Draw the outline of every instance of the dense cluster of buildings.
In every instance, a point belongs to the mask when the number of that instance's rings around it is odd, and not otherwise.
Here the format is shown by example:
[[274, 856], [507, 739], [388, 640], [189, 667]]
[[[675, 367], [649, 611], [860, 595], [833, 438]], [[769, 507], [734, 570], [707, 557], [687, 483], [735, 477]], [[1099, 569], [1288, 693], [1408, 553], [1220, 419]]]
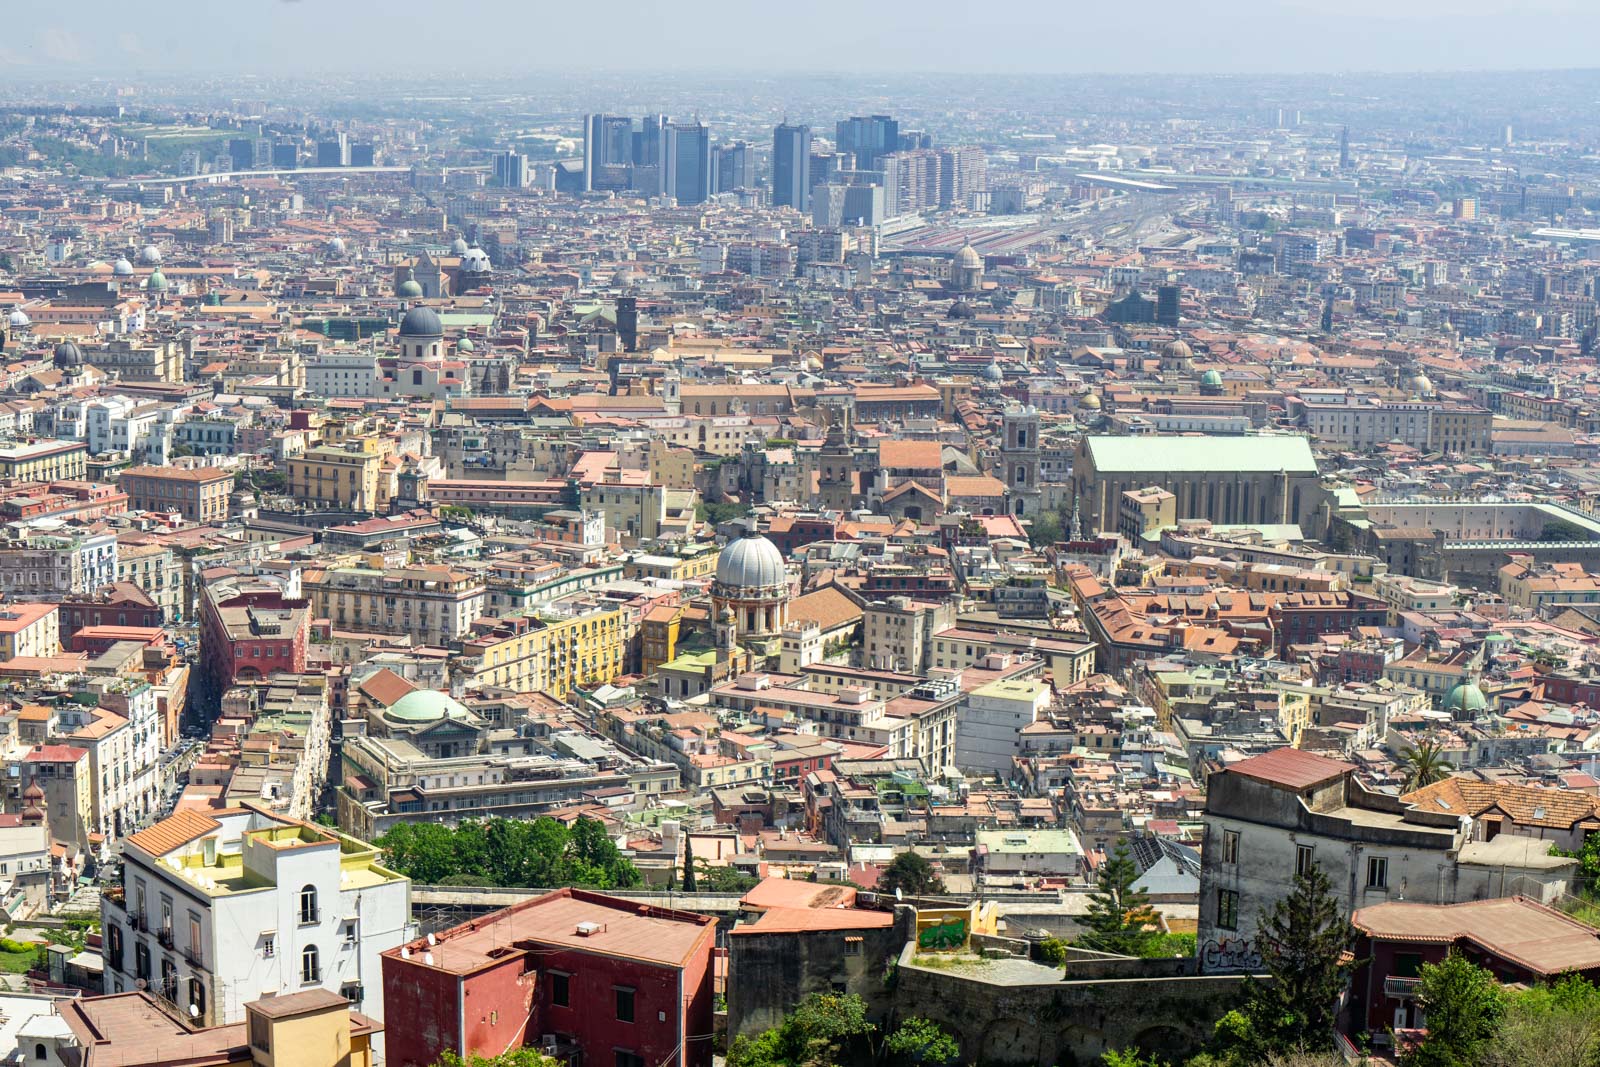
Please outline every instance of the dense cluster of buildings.
[[[0, 262], [0, 911], [11, 922], [67, 905], [98, 880], [99, 940], [36, 986], [100, 992], [65, 1006], [0, 1005], [39, 1062], [270, 1062], [271, 1048], [313, 1040], [403, 1066], [533, 1044], [569, 1062], [703, 1067], [719, 1034], [762, 1030], [809, 991], [859, 992], [877, 1020], [1011, 997], [946, 1023], [971, 1062], [1086, 1062], [1118, 1044], [1178, 1056], [1259, 957], [1256, 922], [1314, 864], [1328, 872], [1371, 960], [1345, 1014], [1351, 1037], [1416, 1026], [1414, 967], [1468, 941], [1516, 980], [1600, 968], [1600, 935], [1567, 913], [1588, 887], [1569, 851], [1600, 830], [1600, 417], [1593, 161], [1552, 144], [1461, 144], [1462, 132], [1275, 122], [977, 121], [938, 109], [811, 119], [730, 111], [717, 122], [595, 113], [496, 126], [372, 118], [314, 121], [234, 104], [144, 115], [145, 159], [163, 158], [154, 129], [213, 131], [216, 151], [135, 168], [125, 126], [94, 108], [51, 109], [0, 132]], [[744, 892], [668, 899], [547, 886], [473, 905], [461, 887], [413, 886], [376, 844], [397, 826], [545, 817], [598, 820], [653, 893], [674, 892], [690, 858]], [[1195, 957], [1178, 962], [1075, 958], [1065, 973], [1029, 961], [1029, 933], [1076, 934], [1097, 872], [1125, 844], [1168, 932], [1196, 934]], [[1130, 979], [1129, 1002], [1189, 1004], [1164, 1030], [1130, 1012], [1092, 1037], [1041, 1030], [1109, 977]], [[876, 891], [894, 858], [924, 856], [946, 886], [938, 901]], [[112, 178], [69, 171], [60, 145], [122, 163]], [[983, 952], [966, 971], [918, 964], [919, 952]]]

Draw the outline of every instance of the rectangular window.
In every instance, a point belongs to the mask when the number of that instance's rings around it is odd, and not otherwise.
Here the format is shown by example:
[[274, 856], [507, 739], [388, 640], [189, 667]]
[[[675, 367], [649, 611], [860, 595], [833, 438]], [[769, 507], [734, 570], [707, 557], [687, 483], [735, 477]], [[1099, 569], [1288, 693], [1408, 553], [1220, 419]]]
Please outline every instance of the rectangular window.
[[1238, 929], [1238, 909], [1239, 895], [1236, 891], [1226, 890], [1218, 890], [1216, 925], [1222, 929], [1232, 931]]
[[635, 1016], [635, 992], [632, 988], [615, 987], [616, 1011], [616, 1019], [619, 1021], [633, 1023]]
[[1238, 860], [1239, 843], [1240, 835], [1238, 831], [1224, 829], [1222, 839], [1222, 851], [1221, 862], [1225, 864], [1236, 864]]
[[1387, 859], [1383, 857], [1369, 857], [1367, 869], [1367, 887], [1375, 889], [1387, 888]]
[[570, 1006], [570, 975], [551, 972], [550, 976], [550, 1001], [553, 1006]]
[[1308, 876], [1315, 863], [1314, 854], [1314, 846], [1300, 845], [1296, 847], [1295, 872], [1297, 877]]
[[615, 1067], [644, 1067], [644, 1060], [639, 1056], [632, 1052], [621, 1050], [616, 1050], [615, 1055]]
[[1393, 975], [1397, 977], [1417, 977], [1420, 973], [1422, 958], [1419, 953], [1397, 953], [1395, 959]]

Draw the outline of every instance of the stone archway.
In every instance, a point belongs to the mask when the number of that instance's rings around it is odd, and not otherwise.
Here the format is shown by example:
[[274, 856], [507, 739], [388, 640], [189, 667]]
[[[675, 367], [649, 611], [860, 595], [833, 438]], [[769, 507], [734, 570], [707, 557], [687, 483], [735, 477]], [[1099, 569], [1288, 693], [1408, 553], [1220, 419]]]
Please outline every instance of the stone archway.
[[1158, 1024], [1140, 1031], [1134, 1039], [1134, 1045], [1144, 1057], [1162, 1062], [1174, 1063], [1181, 1062], [1194, 1052], [1195, 1041], [1179, 1027], [1165, 1024]]
[[982, 1033], [981, 1053], [976, 1059], [986, 1065], [1023, 1065], [1039, 1063], [1040, 1043], [1040, 1032], [1037, 1020], [1002, 1016], [986, 1025]]

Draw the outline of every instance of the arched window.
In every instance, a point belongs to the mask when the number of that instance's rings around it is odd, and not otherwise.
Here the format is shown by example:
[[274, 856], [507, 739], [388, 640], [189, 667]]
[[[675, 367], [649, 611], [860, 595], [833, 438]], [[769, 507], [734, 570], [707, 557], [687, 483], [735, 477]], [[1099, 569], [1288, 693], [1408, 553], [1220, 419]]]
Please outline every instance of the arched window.
[[46, 1046], [42, 1043], [36, 1043], [34, 1051], [34, 1056], [36, 1059], [43, 1060], [47, 1059], [47, 1053]]
[[313, 924], [318, 922], [317, 891], [315, 886], [307, 884], [300, 891], [299, 900], [300, 924]]
[[302, 951], [302, 984], [313, 984], [320, 981], [319, 953], [316, 946], [309, 946]]

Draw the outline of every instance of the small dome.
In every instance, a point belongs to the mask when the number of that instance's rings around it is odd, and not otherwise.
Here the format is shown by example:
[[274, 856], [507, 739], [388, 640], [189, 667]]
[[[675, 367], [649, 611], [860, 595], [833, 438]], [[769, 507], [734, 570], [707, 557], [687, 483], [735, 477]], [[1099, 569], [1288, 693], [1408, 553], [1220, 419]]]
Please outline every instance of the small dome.
[[1445, 711], [1473, 714], [1487, 710], [1487, 699], [1478, 685], [1469, 682], [1457, 685], [1449, 691], [1445, 698], [1443, 705]]
[[1200, 384], [1207, 386], [1214, 386], [1219, 387], [1223, 385], [1223, 379], [1220, 373], [1214, 369], [1205, 371], [1201, 376]]
[[433, 690], [416, 690], [406, 695], [383, 711], [384, 717], [396, 722], [419, 723], [438, 721], [447, 718], [468, 718], [471, 713], [466, 707], [446, 693]]
[[41, 800], [46, 797], [46, 793], [36, 781], [31, 783], [24, 791], [23, 798], [30, 801]]
[[1078, 398], [1078, 407], [1089, 410], [1100, 410], [1102, 407], [1102, 402], [1100, 398], [1097, 394], [1091, 392], [1085, 394]]
[[463, 353], [470, 353], [475, 351], [475, 346], [473, 341], [469, 338], [463, 336], [457, 344], [457, 351]]
[[457, 237], [451, 244], [451, 255], [461, 256], [467, 253], [470, 247], [465, 239], [461, 237]]
[[1180, 339], [1167, 343], [1162, 350], [1162, 357], [1172, 359], [1187, 359], [1192, 358], [1192, 349], [1187, 343]]
[[170, 286], [163, 273], [158, 269], [153, 271], [147, 280], [146, 284], [147, 290], [158, 292], [164, 291]]
[[153, 244], [147, 244], [141, 251], [139, 255], [140, 262], [146, 265], [151, 266], [159, 265], [162, 261], [162, 254], [159, 248]]
[[114, 263], [112, 269], [113, 276], [118, 277], [126, 277], [134, 275], [134, 267], [126, 257], [119, 257]]
[[1423, 396], [1431, 396], [1434, 392], [1433, 382], [1424, 374], [1418, 373], [1408, 378], [1406, 384], [1406, 388], [1416, 395]]
[[954, 320], [968, 320], [976, 317], [976, 312], [970, 303], [964, 300], [958, 300], [953, 302], [947, 314], [947, 318]]
[[344, 255], [346, 248], [345, 243], [342, 238], [334, 237], [327, 242], [326, 246], [326, 250], [329, 255], [337, 256]]
[[395, 295], [400, 298], [407, 299], [415, 299], [423, 296], [423, 291], [420, 283], [416, 281], [414, 269], [408, 269], [406, 277], [396, 288]]
[[14, 328], [28, 327], [31, 323], [30, 319], [22, 309], [16, 308], [11, 311], [9, 317], [9, 324]]
[[53, 351], [53, 364], [57, 369], [66, 370], [80, 368], [84, 362], [81, 351], [77, 345], [70, 341], [65, 341], [56, 345]]
[[969, 243], [963, 245], [956, 255], [955, 264], [958, 268], [969, 269], [983, 269], [983, 259]]
[[755, 591], [781, 586], [787, 588], [788, 580], [783, 555], [774, 543], [764, 536], [753, 531], [746, 531], [743, 535], [731, 542], [720, 553], [715, 572], [716, 582], [730, 592], [736, 593], [741, 590]]
[[1004, 373], [998, 362], [991, 362], [985, 368], [983, 372], [983, 376], [986, 381], [996, 383], [1004, 381]]
[[424, 306], [415, 306], [408, 310], [402, 320], [399, 329], [399, 335], [403, 337], [442, 337], [443, 333], [442, 323], [438, 315], [432, 308]]
[[466, 251], [462, 256], [461, 269], [462, 273], [489, 273], [492, 269], [492, 265], [488, 256], [482, 249], [475, 246]]

